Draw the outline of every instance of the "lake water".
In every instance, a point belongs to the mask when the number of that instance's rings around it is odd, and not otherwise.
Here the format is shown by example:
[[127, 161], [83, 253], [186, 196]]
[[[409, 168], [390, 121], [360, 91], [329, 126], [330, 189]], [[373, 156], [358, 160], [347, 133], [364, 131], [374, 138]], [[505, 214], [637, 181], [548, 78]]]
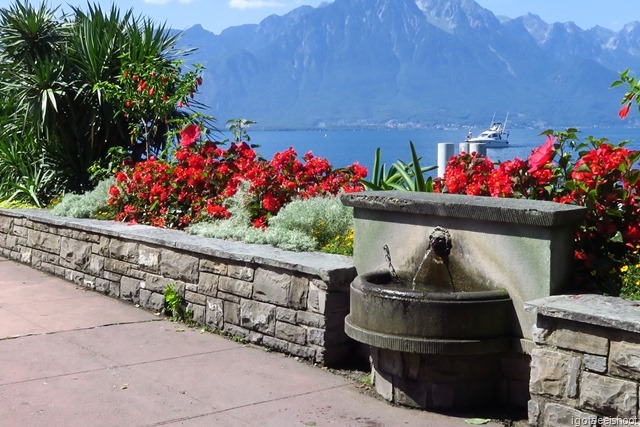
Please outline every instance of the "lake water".
[[[380, 146], [383, 162], [389, 165], [398, 160], [410, 161], [409, 141], [413, 142], [421, 161], [422, 166], [437, 164], [437, 145], [441, 142], [453, 142], [457, 153], [458, 143], [465, 140], [467, 129], [448, 130], [426, 129], [417, 130], [397, 130], [291, 131], [249, 131], [251, 143], [261, 145], [255, 150], [269, 160], [277, 152], [293, 147], [301, 158], [306, 152], [311, 151], [314, 155], [327, 158], [334, 167], [343, 167], [357, 161], [371, 171], [376, 148]], [[488, 148], [487, 155], [492, 161], [502, 161], [519, 157], [525, 160], [535, 148], [545, 142], [545, 137], [539, 134], [545, 130], [534, 129], [510, 129], [510, 144], [505, 148]], [[581, 131], [579, 135], [583, 137], [592, 136], [599, 138], [606, 137], [614, 144], [628, 139], [632, 141], [627, 147], [640, 150], [640, 129], [622, 128], [595, 128]], [[475, 134], [482, 130], [475, 130]]]

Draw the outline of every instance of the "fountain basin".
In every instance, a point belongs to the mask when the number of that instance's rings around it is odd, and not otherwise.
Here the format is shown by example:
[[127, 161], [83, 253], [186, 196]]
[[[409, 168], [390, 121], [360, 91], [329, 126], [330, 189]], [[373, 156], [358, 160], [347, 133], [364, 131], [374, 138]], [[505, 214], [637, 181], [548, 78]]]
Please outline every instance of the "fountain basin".
[[345, 332], [355, 340], [375, 347], [404, 352], [426, 354], [485, 354], [501, 352], [510, 349], [513, 319], [513, 304], [507, 291], [503, 289], [465, 292], [439, 291], [395, 284], [389, 271], [377, 271], [359, 275], [352, 283], [350, 289], [350, 313], [345, 320]]

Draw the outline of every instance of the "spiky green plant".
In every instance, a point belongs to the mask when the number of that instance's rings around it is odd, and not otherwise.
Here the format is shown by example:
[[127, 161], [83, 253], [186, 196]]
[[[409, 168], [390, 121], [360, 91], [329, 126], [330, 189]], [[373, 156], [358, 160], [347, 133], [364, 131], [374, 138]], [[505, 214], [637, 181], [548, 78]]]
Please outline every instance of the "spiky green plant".
[[394, 162], [387, 172], [385, 164], [381, 162], [381, 149], [377, 148], [374, 159], [372, 178], [370, 181], [363, 180], [362, 182], [368, 190], [401, 190], [423, 192], [433, 192], [433, 181], [431, 177], [425, 178], [424, 174], [433, 170], [437, 169], [437, 165], [425, 166], [420, 165], [421, 158], [417, 155], [414, 144], [411, 140], [409, 143], [410, 147], [411, 162], [407, 163], [401, 160]]

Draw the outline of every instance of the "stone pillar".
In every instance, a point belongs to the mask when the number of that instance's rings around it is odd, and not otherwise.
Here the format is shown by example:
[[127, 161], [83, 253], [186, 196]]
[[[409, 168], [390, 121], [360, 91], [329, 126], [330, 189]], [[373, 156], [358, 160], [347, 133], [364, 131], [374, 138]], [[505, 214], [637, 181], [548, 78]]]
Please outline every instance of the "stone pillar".
[[454, 154], [454, 143], [438, 143], [438, 177], [443, 177], [445, 172], [446, 166], [449, 160]]
[[486, 156], [487, 150], [486, 144], [484, 143], [470, 143], [469, 148], [469, 149], [471, 153], [475, 152], [480, 156]]

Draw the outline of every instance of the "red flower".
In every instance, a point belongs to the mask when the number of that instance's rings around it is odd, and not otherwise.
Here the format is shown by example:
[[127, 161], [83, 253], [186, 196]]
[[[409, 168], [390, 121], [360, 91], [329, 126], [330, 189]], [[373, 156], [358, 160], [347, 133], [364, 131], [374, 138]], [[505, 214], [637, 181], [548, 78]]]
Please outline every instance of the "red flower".
[[215, 204], [214, 203], [210, 198], [207, 202], [206, 210], [209, 215], [213, 217], [224, 218], [228, 218], [230, 215], [229, 211], [223, 206]]
[[110, 196], [115, 197], [119, 196], [120, 195], [120, 191], [116, 185], [112, 185], [109, 189], [109, 192]]
[[121, 171], [119, 171], [116, 175], [116, 182], [122, 183], [127, 181], [128, 180], [128, 176], [124, 173]]
[[263, 208], [270, 212], [275, 212], [279, 209], [281, 204], [280, 203], [272, 194], [269, 193], [264, 196], [262, 203]]
[[625, 119], [629, 111], [631, 106], [631, 102], [627, 103], [620, 109], [620, 110], [618, 114], [621, 119]]
[[252, 222], [252, 223], [255, 228], [266, 229], [267, 227], [267, 222], [264, 216], [260, 216]]
[[544, 168], [550, 161], [552, 157], [553, 153], [553, 146], [557, 139], [558, 138], [548, 135], [545, 144], [539, 147], [533, 151], [528, 160], [530, 167], [527, 173], [532, 173], [540, 169]]
[[624, 238], [626, 242], [630, 242], [631, 243], [630, 247], [633, 248], [634, 244], [640, 240], [640, 224], [636, 223], [633, 223], [628, 225], [626, 229], [622, 233]]
[[200, 134], [200, 130], [198, 126], [194, 124], [191, 124], [181, 131], [180, 136], [180, 146], [186, 147], [190, 147], [195, 143], [198, 138]]

